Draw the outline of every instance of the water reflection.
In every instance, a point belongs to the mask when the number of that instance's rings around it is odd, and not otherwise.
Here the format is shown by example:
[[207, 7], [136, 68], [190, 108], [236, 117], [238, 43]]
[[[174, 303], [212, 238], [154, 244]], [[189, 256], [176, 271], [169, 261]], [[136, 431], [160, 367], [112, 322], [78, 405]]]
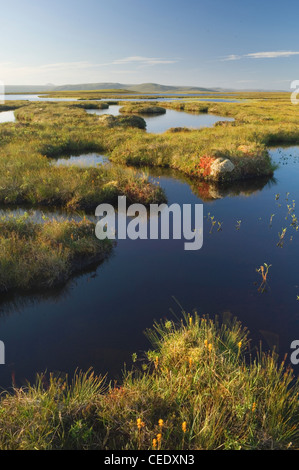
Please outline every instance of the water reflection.
[[98, 165], [107, 164], [109, 159], [104, 155], [96, 153], [88, 153], [90, 154], [69, 155], [65, 155], [65, 156], [53, 159], [53, 164], [57, 166], [71, 166], [73, 165], [81, 167], [97, 167]]
[[[233, 118], [224, 117], [208, 114], [189, 113], [182, 111], [167, 109], [166, 114], [158, 115], [153, 115], [145, 114], [140, 116], [144, 118], [146, 122], [146, 130], [150, 133], [162, 133], [171, 128], [182, 127], [197, 129], [204, 127], [212, 127], [216, 123], [220, 121], [234, 121]], [[87, 114], [95, 114], [97, 115], [110, 114], [115, 116], [119, 115], [120, 105], [110, 105], [108, 109], [100, 110], [87, 110]]]

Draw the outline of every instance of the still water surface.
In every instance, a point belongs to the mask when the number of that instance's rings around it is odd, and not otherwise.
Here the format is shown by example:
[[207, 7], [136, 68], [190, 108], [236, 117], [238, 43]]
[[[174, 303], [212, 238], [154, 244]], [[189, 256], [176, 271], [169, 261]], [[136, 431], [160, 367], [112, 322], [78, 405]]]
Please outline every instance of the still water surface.
[[[173, 127], [187, 127], [191, 129], [198, 129], [204, 127], [212, 127], [217, 121], [232, 121], [235, 119], [231, 118], [223, 117], [209, 114], [187, 113], [186, 112], [167, 109], [166, 114], [156, 115], [139, 115], [144, 118], [146, 122], [146, 130], [150, 133], [162, 133]], [[98, 115], [109, 114], [116, 116], [120, 114], [118, 110], [122, 107], [118, 105], [110, 105], [108, 109], [98, 110], [87, 110], [87, 114], [94, 114]]]

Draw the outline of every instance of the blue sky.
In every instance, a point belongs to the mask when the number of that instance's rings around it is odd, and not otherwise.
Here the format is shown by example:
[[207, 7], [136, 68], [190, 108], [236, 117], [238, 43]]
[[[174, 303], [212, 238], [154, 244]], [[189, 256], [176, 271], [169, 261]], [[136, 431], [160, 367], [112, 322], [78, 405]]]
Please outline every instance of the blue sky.
[[112, 82], [131, 83], [153, 82], [162, 84], [233, 88], [289, 89], [291, 81], [299, 79], [299, 28], [298, 21], [299, 5], [297, 0], [252, 0], [248, 1], [234, 0], [84, 0], [11, 0], [0, 4], [1, 27], [0, 32], [1, 49], [0, 54], [0, 80], [6, 84], [40, 84], [53, 83], [59, 85], [69, 83]]

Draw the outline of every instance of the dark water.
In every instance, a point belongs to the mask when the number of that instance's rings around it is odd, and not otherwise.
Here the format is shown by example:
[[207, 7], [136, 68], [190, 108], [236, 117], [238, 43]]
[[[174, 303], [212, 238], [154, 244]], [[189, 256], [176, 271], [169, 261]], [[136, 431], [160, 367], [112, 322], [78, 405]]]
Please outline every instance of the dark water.
[[[145, 119], [147, 132], [152, 133], [162, 133], [173, 127], [186, 127], [196, 129], [204, 127], [212, 127], [217, 121], [232, 121], [235, 119], [208, 114], [194, 114], [173, 110], [167, 109], [166, 114], [158, 115], [140, 115]], [[98, 110], [87, 110], [87, 113], [99, 115], [106, 114], [119, 115], [119, 110], [121, 106], [115, 105], [110, 105], [108, 109]]]
[[[110, 377], [120, 376], [124, 362], [130, 364], [131, 354], [150, 347], [142, 332], [160, 318], [172, 318], [171, 308], [180, 313], [172, 296], [176, 297], [187, 311], [198, 310], [201, 314], [220, 315], [226, 312], [238, 317], [249, 329], [255, 344], [262, 340], [265, 348], [278, 346], [281, 356], [290, 352], [290, 342], [299, 338], [299, 268], [299, 233], [291, 225], [291, 216], [285, 217], [294, 199], [299, 205], [299, 148], [271, 150], [272, 158], [282, 166], [275, 172], [275, 179], [261, 179], [236, 184], [227, 189], [218, 189], [205, 183], [191, 183], [175, 173], [155, 170], [150, 177], [165, 189], [169, 203], [204, 203], [204, 248], [195, 252], [183, 251], [183, 240], [119, 241], [113, 255], [103, 264], [73, 279], [62, 289], [27, 295], [1, 296], [0, 338], [6, 345], [6, 365], [0, 367], [0, 384], [6, 387], [11, 385], [11, 373], [15, 374], [18, 385], [24, 383], [25, 379], [33, 380], [37, 371], [63, 371], [72, 374], [77, 367], [85, 370], [92, 366], [98, 374], [108, 372]], [[268, 285], [265, 293], [257, 292], [262, 279], [256, 271], [263, 263], [272, 264], [268, 276]], [[282, 228], [287, 228], [284, 245], [281, 249], [277, 244]], [[211, 216], [217, 222], [212, 231]], [[218, 231], [218, 220], [222, 225], [222, 230]]]
[[16, 119], [15, 118], [14, 111], [3, 111], [5, 112], [0, 112], [0, 123], [13, 122], [15, 122]]

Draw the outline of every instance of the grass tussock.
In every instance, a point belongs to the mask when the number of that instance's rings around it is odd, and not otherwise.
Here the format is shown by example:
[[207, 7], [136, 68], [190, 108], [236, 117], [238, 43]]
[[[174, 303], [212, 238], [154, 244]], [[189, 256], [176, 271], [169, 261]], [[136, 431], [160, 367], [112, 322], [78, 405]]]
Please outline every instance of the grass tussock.
[[7, 214], [0, 218], [0, 292], [8, 291], [12, 289], [20, 289], [25, 290], [46, 287], [51, 287], [64, 282], [75, 272], [93, 263], [102, 261], [110, 252], [113, 244], [108, 240], [101, 241], [96, 238], [94, 232], [96, 225], [84, 217], [81, 221], [48, 219], [44, 216], [44, 223], [36, 223], [33, 216], [25, 212], [21, 217]]
[[166, 109], [160, 106], [151, 105], [151, 106], [145, 103], [128, 103], [126, 104], [119, 109], [120, 113], [137, 114], [149, 115], [154, 114], [164, 114], [166, 113]]
[[149, 334], [154, 348], [146, 353], [146, 359], [142, 360], [139, 369], [125, 374], [121, 386], [105, 385], [102, 377], [96, 377], [90, 372], [76, 374], [72, 382], [59, 378], [40, 376], [36, 384], [25, 389], [15, 389], [13, 394], [4, 393], [0, 403], [0, 449], [68, 449], [144, 450], [246, 449], [279, 449], [298, 448], [298, 383], [293, 379], [292, 371], [279, 364], [274, 354], [260, 354], [250, 360], [248, 332], [236, 321], [221, 325], [216, 321], [194, 315], [185, 315], [184, 321], [177, 325], [170, 321], [157, 324]]

